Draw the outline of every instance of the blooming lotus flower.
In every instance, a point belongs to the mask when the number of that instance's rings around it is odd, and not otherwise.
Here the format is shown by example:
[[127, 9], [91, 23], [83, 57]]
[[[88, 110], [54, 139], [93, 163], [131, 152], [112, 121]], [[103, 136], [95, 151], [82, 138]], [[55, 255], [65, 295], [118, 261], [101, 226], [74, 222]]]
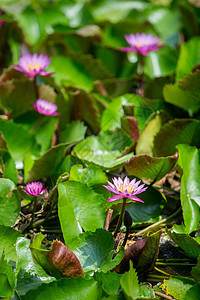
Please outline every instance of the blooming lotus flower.
[[114, 177], [113, 180], [113, 185], [112, 183], [108, 181], [109, 185], [110, 186], [104, 186], [106, 189], [114, 193], [115, 195], [111, 197], [108, 201], [109, 202], [111, 202], [119, 200], [123, 198], [128, 198], [134, 201], [143, 203], [145, 201], [143, 201], [137, 197], [135, 195], [139, 194], [145, 191], [148, 187], [144, 187], [145, 184], [139, 185], [141, 181], [142, 180], [140, 180], [136, 182], [136, 178], [134, 179], [130, 182], [128, 177], [125, 177], [124, 181], [119, 177], [118, 179]]
[[13, 66], [13, 68], [21, 72], [24, 72], [26, 77], [34, 77], [38, 75], [44, 76], [52, 74], [51, 72], [45, 72], [44, 70], [47, 68], [51, 61], [48, 57], [41, 54], [42, 55], [38, 55], [37, 53], [32, 54], [34, 55], [29, 54], [25, 55], [20, 58], [18, 66]]
[[163, 47], [163, 45], [159, 45], [159, 41], [160, 41], [159, 37], [155, 37], [150, 34], [141, 33], [137, 33], [135, 34], [125, 35], [125, 38], [127, 42], [130, 46], [130, 48], [121, 48], [121, 51], [128, 52], [133, 52], [138, 53], [143, 56], [147, 56], [150, 51], [154, 51], [159, 49]]
[[56, 112], [57, 108], [57, 105], [42, 99], [38, 99], [36, 102], [36, 104], [33, 104], [34, 109], [41, 114], [46, 115], [55, 116], [60, 115], [58, 114], [60, 113]]
[[44, 193], [47, 189], [48, 188], [43, 189], [43, 187], [42, 183], [38, 181], [39, 182], [35, 182], [29, 183], [26, 185], [26, 190], [22, 190], [27, 194], [32, 195], [34, 197], [36, 197]]

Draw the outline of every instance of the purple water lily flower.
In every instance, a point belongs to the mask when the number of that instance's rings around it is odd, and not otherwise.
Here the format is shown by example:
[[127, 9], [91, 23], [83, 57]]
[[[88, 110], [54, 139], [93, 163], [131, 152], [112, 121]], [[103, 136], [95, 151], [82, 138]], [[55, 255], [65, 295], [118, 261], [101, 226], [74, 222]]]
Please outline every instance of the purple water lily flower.
[[121, 48], [121, 51], [128, 52], [133, 52], [138, 53], [143, 56], [147, 56], [150, 51], [154, 51], [159, 49], [163, 47], [163, 45], [159, 45], [159, 41], [160, 41], [159, 37], [156, 37], [150, 34], [141, 33], [137, 33], [135, 34], [125, 35], [125, 38], [127, 42], [130, 46], [130, 48]]
[[55, 116], [60, 115], [58, 114], [60, 113], [56, 112], [57, 108], [57, 105], [42, 99], [38, 99], [36, 102], [36, 104], [33, 104], [34, 109], [41, 114], [46, 115]]
[[128, 177], [125, 177], [124, 182], [119, 176], [118, 179], [114, 177], [112, 180], [113, 180], [113, 185], [112, 183], [108, 181], [109, 185], [110, 186], [105, 186], [104, 184], [104, 187], [115, 194], [115, 195], [111, 197], [108, 201], [109, 202], [111, 202], [119, 200], [123, 198], [128, 198], [134, 201], [143, 203], [145, 201], [143, 201], [137, 197], [135, 195], [139, 194], [145, 191], [148, 187], [144, 187], [145, 184], [139, 185], [141, 181], [142, 180], [140, 180], [136, 182], [136, 178], [134, 179], [130, 182]]
[[43, 189], [43, 187], [42, 183], [38, 181], [39, 182], [32, 182], [27, 184], [26, 186], [26, 190], [23, 190], [25, 193], [34, 197], [36, 197], [44, 193], [47, 189], [48, 188]]
[[44, 71], [49, 65], [51, 61], [48, 57], [41, 54], [42, 55], [38, 55], [37, 53], [32, 54], [34, 55], [28, 54], [27, 54], [21, 57], [17, 66], [13, 66], [14, 69], [20, 71], [20, 72], [24, 72], [26, 77], [34, 77], [38, 75], [45, 76], [52, 74], [51, 72], [46, 72]]

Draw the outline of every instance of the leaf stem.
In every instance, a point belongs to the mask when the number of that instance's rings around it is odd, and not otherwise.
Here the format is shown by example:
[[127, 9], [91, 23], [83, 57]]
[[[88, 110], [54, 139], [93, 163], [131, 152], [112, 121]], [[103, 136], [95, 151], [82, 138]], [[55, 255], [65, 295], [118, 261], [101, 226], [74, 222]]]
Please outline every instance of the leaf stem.
[[170, 216], [159, 221], [151, 225], [140, 231], [135, 234], [135, 236], [139, 236], [147, 232], [147, 231], [160, 225], [167, 222], [169, 220], [177, 215], [181, 212], [182, 208], [180, 206], [179, 209], [171, 215]]
[[118, 220], [116, 228], [114, 234], [115, 239], [116, 237], [118, 232], [121, 226], [122, 222], [123, 215], [125, 210], [126, 200], [128, 199], [124, 198], [123, 197], [123, 202], [120, 215]]

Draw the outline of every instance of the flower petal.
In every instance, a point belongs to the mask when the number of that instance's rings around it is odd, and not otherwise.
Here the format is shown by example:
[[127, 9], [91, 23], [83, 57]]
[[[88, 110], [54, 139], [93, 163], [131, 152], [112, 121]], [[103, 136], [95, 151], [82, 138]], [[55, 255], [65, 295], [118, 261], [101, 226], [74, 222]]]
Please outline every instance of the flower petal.
[[111, 198], [109, 198], [108, 202], [113, 202], [121, 199], [124, 198], [118, 195], [116, 195], [112, 196]]
[[130, 199], [136, 202], [139, 202], [144, 203], [144, 201], [135, 196], [130, 196], [132, 197], [127, 197]]

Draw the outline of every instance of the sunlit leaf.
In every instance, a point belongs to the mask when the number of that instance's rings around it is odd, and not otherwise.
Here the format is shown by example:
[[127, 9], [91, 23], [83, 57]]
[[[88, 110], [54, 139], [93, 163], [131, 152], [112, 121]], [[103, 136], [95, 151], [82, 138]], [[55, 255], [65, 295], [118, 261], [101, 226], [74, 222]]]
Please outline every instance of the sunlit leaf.
[[187, 42], [181, 45], [180, 53], [177, 66], [177, 70], [176, 79], [179, 80], [184, 78], [188, 73], [192, 71], [195, 66], [200, 63], [200, 54], [198, 50], [200, 46], [200, 38], [198, 37], [194, 37], [196, 38], [191, 39]]
[[78, 277], [80, 278], [75, 278], [63, 279], [47, 284], [43, 284], [37, 289], [33, 291], [28, 292], [25, 296], [22, 296], [22, 300], [40, 300], [44, 299], [48, 297], [49, 300], [51, 300], [59, 298], [59, 300], [81, 299], [84, 300], [93, 299], [97, 299], [100, 297], [101, 291], [99, 288], [98, 283], [93, 279], [92, 278], [89, 280], [82, 277]]
[[83, 268], [84, 272], [91, 272], [99, 270], [105, 273], [113, 269], [121, 260], [124, 253], [123, 249], [114, 259], [112, 259], [114, 252], [113, 248], [114, 246], [113, 235], [109, 232], [102, 229], [98, 229], [94, 232], [86, 232], [81, 234], [76, 238], [75, 238], [69, 242], [69, 247], [74, 253], [78, 258]]
[[60, 183], [58, 187], [59, 196], [58, 205], [58, 213], [61, 226], [64, 238], [67, 246], [69, 241], [74, 237], [79, 235], [81, 231], [81, 227], [86, 231], [90, 230], [94, 231], [98, 228], [102, 228], [104, 224], [105, 218], [105, 212], [103, 206], [103, 197], [96, 193], [90, 188], [85, 184], [73, 181], [68, 181], [70, 182]]
[[17, 176], [17, 172], [14, 161], [10, 155], [7, 151], [2, 149], [1, 151], [0, 149], [0, 156], [1, 158], [0, 163], [0, 167], [2, 171], [2, 177], [7, 178], [14, 182], [16, 184], [18, 180]]
[[19, 214], [21, 207], [21, 203], [19, 194], [16, 188], [15, 189], [15, 185], [11, 180], [4, 178], [0, 178], [0, 224], [3, 225], [9, 226], [14, 225], [15, 222]]
[[128, 174], [142, 178], [150, 179], [153, 181], [158, 181], [174, 168], [175, 165], [177, 161], [178, 156], [177, 155], [166, 157], [153, 157], [146, 155], [136, 155], [138, 156], [133, 156], [130, 160], [125, 163], [125, 167]]
[[115, 167], [119, 167], [121, 165], [133, 155], [131, 153], [123, 156], [123, 154], [126, 150], [128, 148], [133, 144], [133, 141], [127, 136], [120, 132], [116, 132], [110, 136], [109, 134], [102, 134], [99, 136], [93, 136], [87, 137], [84, 141], [79, 143], [75, 146], [73, 150], [73, 154], [85, 162], [91, 162], [97, 165], [101, 166], [106, 169], [111, 169]]
[[17, 231], [10, 227], [2, 225], [0, 225], [0, 254], [1, 256], [4, 250], [5, 258], [9, 261], [17, 261], [16, 249], [15, 247], [16, 241], [18, 237], [22, 237], [22, 234], [18, 231]]
[[16, 270], [17, 274], [17, 289], [20, 294], [20, 295], [24, 295], [29, 290], [37, 288], [37, 287], [43, 283], [43, 282], [48, 283], [56, 279], [53, 278], [46, 274], [42, 267], [34, 262], [29, 246], [31, 241], [23, 237], [20, 238], [19, 237], [16, 244], [17, 260]]
[[152, 52], [149, 53], [145, 60], [144, 70], [145, 74], [149, 76], [151, 78], [160, 77], [170, 75], [174, 73], [176, 69], [177, 54], [175, 50], [168, 47], [164, 47], [158, 51]]
[[160, 128], [162, 128], [162, 125], [166, 123], [169, 119], [169, 115], [166, 112], [162, 111], [157, 111], [151, 115], [146, 123], [144, 128], [139, 137], [136, 148], [136, 155], [145, 154], [152, 156], [153, 155], [153, 151], [154, 139], [157, 133], [159, 133]]
[[175, 84], [171, 84], [165, 85], [164, 89], [163, 91], [166, 102], [173, 104], [191, 113], [193, 113], [197, 112], [200, 108], [199, 84], [200, 76], [200, 71], [196, 71], [195, 73], [190, 73], [181, 80], [180, 80]]
[[184, 223], [186, 227], [186, 233], [190, 233], [193, 231], [198, 229], [200, 218], [199, 212], [200, 202], [200, 189], [198, 179], [200, 175], [200, 153], [198, 149], [191, 147], [187, 145], [178, 145], [178, 150], [179, 156], [178, 163], [183, 170], [183, 174], [181, 180], [181, 202], [183, 213]]

